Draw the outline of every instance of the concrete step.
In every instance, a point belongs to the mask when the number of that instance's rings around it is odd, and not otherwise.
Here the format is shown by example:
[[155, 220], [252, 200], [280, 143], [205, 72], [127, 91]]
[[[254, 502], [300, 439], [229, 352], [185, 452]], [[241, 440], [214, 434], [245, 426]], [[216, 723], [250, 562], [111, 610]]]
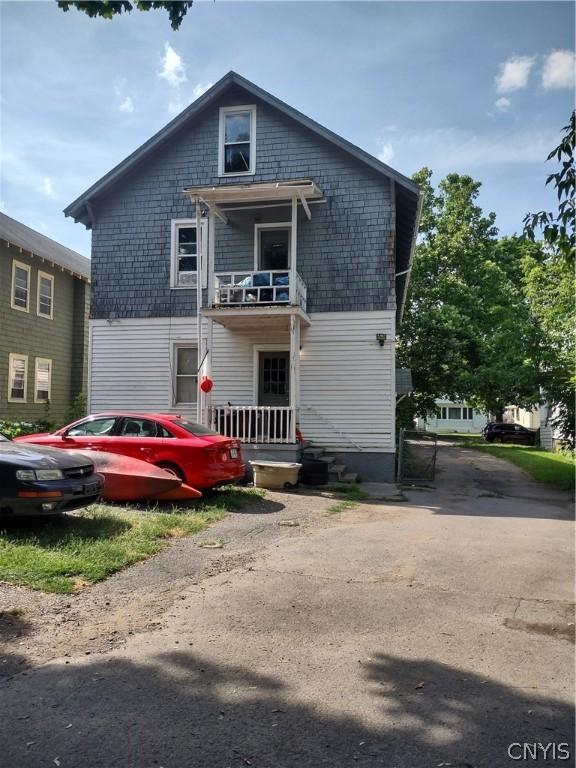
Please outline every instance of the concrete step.
[[349, 472], [351, 473], [346, 473], [342, 475], [341, 480], [342, 482], [350, 484], [356, 483], [358, 478], [358, 474], [353, 472]]
[[303, 456], [308, 458], [315, 459], [319, 459], [324, 453], [324, 449], [316, 447], [311, 447], [303, 449]]
[[342, 475], [346, 472], [346, 466], [342, 464], [332, 464], [329, 468], [329, 476], [333, 478], [340, 480]]
[[337, 460], [334, 456], [326, 455], [322, 455], [318, 457], [318, 460], [321, 461], [326, 464], [331, 465]]

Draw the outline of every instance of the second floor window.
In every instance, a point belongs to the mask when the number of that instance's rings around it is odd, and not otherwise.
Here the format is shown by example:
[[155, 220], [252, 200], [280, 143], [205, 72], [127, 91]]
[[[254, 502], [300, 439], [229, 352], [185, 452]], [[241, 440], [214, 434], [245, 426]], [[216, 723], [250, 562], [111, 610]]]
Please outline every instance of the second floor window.
[[53, 301], [54, 279], [52, 275], [39, 271], [38, 275], [37, 310], [38, 315], [51, 319], [53, 316]]
[[220, 109], [220, 124], [219, 175], [231, 175], [254, 174], [255, 162], [255, 133], [256, 111], [255, 105], [247, 107], [228, 107]]
[[29, 310], [30, 284], [30, 266], [13, 260], [12, 271], [12, 308], [28, 312]]

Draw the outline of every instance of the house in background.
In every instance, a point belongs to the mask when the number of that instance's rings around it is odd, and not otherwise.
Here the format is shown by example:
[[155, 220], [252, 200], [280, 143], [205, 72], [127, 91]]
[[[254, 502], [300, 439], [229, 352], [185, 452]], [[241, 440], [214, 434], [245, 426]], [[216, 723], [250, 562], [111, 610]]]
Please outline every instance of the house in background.
[[462, 402], [454, 402], [438, 398], [435, 402], [439, 409], [438, 417], [417, 418], [417, 428], [432, 432], [443, 433], [466, 433], [479, 434], [488, 421], [488, 416]]
[[293, 460], [299, 455], [297, 431], [366, 479], [393, 480], [395, 460], [395, 336], [402, 312], [418, 224], [420, 193], [414, 182], [232, 71], [70, 205], [64, 212], [92, 230], [92, 291], [89, 396], [90, 412], [113, 410], [178, 412], [243, 441], [244, 455]]
[[90, 284], [90, 260], [0, 212], [0, 418], [23, 420], [46, 419], [57, 424], [64, 423], [67, 411], [78, 394], [86, 391], [88, 323]]

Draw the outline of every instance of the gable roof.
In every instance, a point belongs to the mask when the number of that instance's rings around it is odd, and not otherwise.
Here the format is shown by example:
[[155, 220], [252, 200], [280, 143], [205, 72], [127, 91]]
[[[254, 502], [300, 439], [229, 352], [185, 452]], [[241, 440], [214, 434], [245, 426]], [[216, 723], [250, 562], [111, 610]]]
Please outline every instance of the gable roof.
[[75, 276], [88, 281], [90, 280], [90, 271], [91, 263], [89, 259], [14, 219], [0, 212], [0, 240], [4, 240], [10, 244], [30, 253], [66, 270]]
[[64, 209], [64, 214], [84, 223], [89, 229], [91, 224], [91, 215], [88, 209], [91, 200], [101, 194], [182, 128], [184, 124], [192, 120], [208, 107], [232, 85], [240, 86], [255, 97], [270, 105], [310, 130], [372, 168], [398, 183], [413, 195], [418, 196], [419, 188], [413, 181], [355, 145], [305, 115], [235, 72], [231, 70], [207, 91], [177, 116]]

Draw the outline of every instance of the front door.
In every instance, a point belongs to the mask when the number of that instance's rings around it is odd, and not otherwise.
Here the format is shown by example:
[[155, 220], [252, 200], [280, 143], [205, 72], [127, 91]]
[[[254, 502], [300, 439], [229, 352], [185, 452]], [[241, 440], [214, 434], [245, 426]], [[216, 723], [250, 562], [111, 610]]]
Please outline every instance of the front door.
[[288, 351], [259, 351], [258, 378], [258, 405], [265, 406], [288, 407], [290, 403], [290, 368]]

